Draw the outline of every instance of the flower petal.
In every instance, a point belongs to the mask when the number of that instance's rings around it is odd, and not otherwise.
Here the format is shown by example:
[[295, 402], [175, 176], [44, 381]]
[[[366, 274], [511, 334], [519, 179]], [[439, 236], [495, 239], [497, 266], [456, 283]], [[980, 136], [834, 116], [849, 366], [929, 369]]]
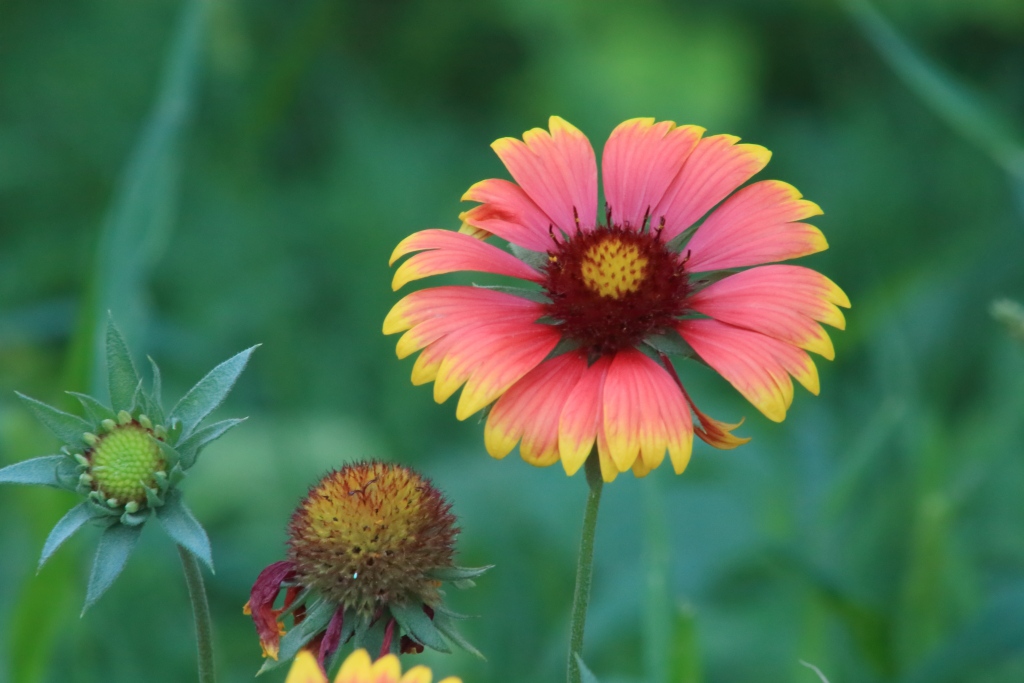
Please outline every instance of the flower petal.
[[650, 471], [661, 463], [667, 450], [671, 452], [674, 465], [679, 473], [688, 463], [692, 446], [692, 423], [688, 406], [679, 388], [666, 370], [644, 354], [634, 349], [627, 349], [616, 353], [608, 372], [603, 393], [603, 427], [611, 456], [619, 471], [623, 472], [633, 467], [638, 458], [643, 459], [643, 470]]
[[430, 669], [422, 664], [415, 666], [405, 673], [401, 679], [401, 683], [431, 683], [432, 677], [432, 673]]
[[352, 652], [343, 663], [335, 679], [334, 683], [369, 683], [369, 679], [371, 668], [371, 660], [368, 652], [364, 649], [360, 649]]
[[703, 138], [687, 158], [682, 168], [652, 212], [652, 223], [657, 223], [664, 217], [665, 225], [663, 240], [669, 241], [683, 232], [703, 216], [712, 208], [763, 168], [769, 161], [771, 153], [762, 146], [749, 144], [736, 144], [740, 138], [729, 135], [717, 135]]
[[597, 170], [594, 152], [587, 138], [576, 128], [559, 117], [553, 115], [549, 121], [550, 132], [537, 128], [525, 132], [522, 141], [514, 138], [501, 138], [491, 145], [517, 183], [550, 219], [550, 223], [569, 235], [574, 234], [578, 226], [584, 230], [591, 230], [596, 225], [597, 195]]
[[292, 580], [295, 574], [295, 564], [290, 561], [278, 561], [268, 566], [260, 572], [252, 587], [249, 600], [243, 610], [247, 614], [251, 614], [265, 656], [277, 660], [282, 632], [284, 626], [277, 621], [280, 611], [272, 608], [284, 582]]
[[451, 335], [452, 343], [438, 369], [434, 389], [434, 398], [439, 403], [445, 402], [460, 386], [465, 385], [456, 410], [457, 419], [462, 420], [485, 407], [541, 362], [557, 344], [560, 338], [558, 331], [550, 325], [501, 322], [461, 331], [458, 335]]
[[477, 271], [509, 276], [538, 282], [543, 279], [542, 275], [525, 263], [506, 251], [468, 235], [448, 230], [430, 229], [412, 234], [397, 245], [390, 260], [391, 265], [400, 257], [413, 252], [419, 252], [401, 264], [395, 273], [392, 284], [393, 290], [397, 290], [411, 281], [434, 275], [460, 271]]
[[420, 290], [407, 295], [392, 308], [385, 320], [383, 328], [385, 335], [408, 330], [398, 341], [396, 351], [399, 358], [403, 358], [444, 336], [460, 329], [498, 322], [516, 322], [527, 324], [535, 321], [544, 314], [543, 306], [539, 303], [508, 293], [477, 287], [449, 286]]
[[699, 272], [756, 265], [806, 256], [829, 248], [825, 238], [817, 228], [798, 221], [823, 213], [817, 205], [804, 199], [797, 189], [783, 181], [770, 180], [756, 183], [742, 189], [727, 200], [703, 222], [684, 249], [688, 254], [687, 268], [692, 272]]
[[344, 617], [345, 609], [343, 605], [339, 605], [332, 617], [321, 639], [317, 660], [321, 667], [325, 666], [325, 662], [331, 658], [336, 651], [340, 644], [340, 637], [342, 629], [344, 625]]
[[588, 367], [584, 354], [574, 352], [561, 355], [544, 362], [529, 372], [498, 399], [488, 416], [485, 432], [485, 444], [490, 456], [497, 458], [504, 458], [522, 438], [520, 453], [525, 462], [538, 466], [548, 466], [559, 460], [559, 425], [561, 413], [571, 393]]
[[568, 395], [564, 406], [559, 417], [559, 450], [565, 472], [570, 476], [577, 472], [593, 449], [601, 422], [602, 396], [605, 379], [611, 360], [607, 357], [603, 357], [587, 368], [572, 391]]
[[488, 179], [475, 184], [463, 195], [462, 200], [481, 202], [480, 205], [460, 214], [460, 220], [471, 227], [494, 234], [512, 243], [534, 251], [545, 252], [553, 247], [552, 221], [517, 184], [502, 179]]
[[841, 329], [845, 327], [844, 317], [838, 306], [849, 307], [849, 300], [839, 287], [824, 275], [804, 267], [785, 265], [769, 265], [749, 269], [727, 277], [692, 295], [688, 302], [692, 309], [725, 323], [755, 331], [819, 354], [831, 361], [834, 357], [834, 348], [828, 335], [818, 322], [825, 322]]
[[810, 358], [805, 352], [789, 344], [761, 334], [710, 319], [682, 320], [676, 328], [700, 357], [720, 374], [769, 419], [778, 422], [783, 420], [793, 397], [792, 375], [813, 393], [817, 393], [818, 383], [817, 370]]
[[602, 159], [602, 167], [605, 197], [614, 223], [640, 228], [649, 212], [660, 203], [666, 191], [699, 141], [705, 129], [695, 126], [676, 127], [673, 121], [654, 122], [654, 118], [639, 118], [626, 121], [615, 128], [604, 148]]
[[315, 657], [307, 650], [301, 650], [296, 656], [287, 676], [285, 683], [327, 683], [327, 679], [323, 673]]
[[745, 420], [743, 417], [738, 423], [728, 423], [712, 418], [698, 408], [684, 388], [683, 395], [688, 404], [690, 409], [698, 418], [699, 426], [695, 426], [694, 431], [701, 439], [713, 447], [725, 450], [730, 450], [750, 441], [751, 437], [739, 437], [732, 434], [733, 431], [742, 425]]
[[401, 676], [401, 666], [398, 657], [393, 654], [388, 654], [374, 662], [370, 670], [370, 674], [369, 679], [370, 683], [398, 683]]

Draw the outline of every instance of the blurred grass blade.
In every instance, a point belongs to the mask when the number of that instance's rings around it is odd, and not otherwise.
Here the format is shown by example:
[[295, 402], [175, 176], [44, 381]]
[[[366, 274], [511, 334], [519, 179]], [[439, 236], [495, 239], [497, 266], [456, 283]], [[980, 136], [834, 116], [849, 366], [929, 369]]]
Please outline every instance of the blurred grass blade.
[[[64, 375], [64, 387], [102, 395], [106, 392], [104, 365], [105, 319], [107, 311], [113, 311], [128, 339], [137, 338], [144, 325], [145, 283], [151, 269], [164, 248], [172, 223], [182, 139], [198, 90], [205, 11], [203, 0], [185, 0], [179, 22], [171, 35], [171, 42], [156, 102], [121, 177], [100, 232], [87, 298], [82, 306]], [[32, 582], [25, 587], [6, 631], [11, 679], [24, 683], [45, 680], [60, 624], [73, 615], [76, 601], [72, 596], [80, 569], [69, 557], [57, 557], [50, 563], [46, 579]]]
[[885, 678], [891, 678], [898, 668], [895, 654], [892, 649], [892, 626], [883, 610], [861, 603], [839, 580], [811, 562], [799, 548], [778, 547], [769, 552], [770, 560], [791, 575], [805, 582], [813, 591], [823, 607], [843, 624], [858, 648], [860, 656]]
[[821, 683], [829, 683], [829, 681], [818, 667], [805, 661], [801, 660], [798, 662], [803, 666], [809, 669], [815, 673], [818, 677]]
[[108, 311], [112, 312], [127, 340], [138, 339], [145, 327], [146, 309], [146, 282], [153, 267], [164, 250], [173, 225], [183, 140], [198, 91], [203, 41], [204, 7], [202, 0], [186, 0], [180, 22], [169, 49], [161, 85], [155, 104], [122, 175], [99, 236], [88, 298], [78, 325], [69, 378], [78, 386], [88, 386], [91, 393], [98, 395], [103, 393], [105, 333], [102, 323]]
[[670, 646], [666, 654], [669, 658], [669, 675], [668, 680], [672, 683], [700, 683], [704, 680], [703, 669], [695, 611], [688, 605], [676, 605], [673, 611], [671, 626], [671, 637]]
[[904, 683], [951, 683], [967, 680], [978, 673], [995, 670], [1004, 660], [1024, 654], [1024, 592], [1018, 592], [995, 600], [975, 619], [934, 649], [934, 654], [910, 675], [904, 679]]
[[913, 49], [867, 0], [844, 0], [845, 4], [867, 38], [883, 58], [912, 91], [940, 118], [983, 151], [1009, 175], [1020, 204], [1020, 209], [1024, 213], [1024, 130], [991, 108], [975, 93], [956, 81], [939, 67]]
[[669, 683], [669, 667], [673, 651], [671, 645], [672, 622], [674, 602], [668, 589], [669, 553], [668, 531], [665, 512], [665, 495], [660, 478], [649, 477], [650, 489], [644, 497], [645, 516], [643, 573], [645, 585], [645, 599], [643, 617], [643, 634], [645, 679], [651, 683]]

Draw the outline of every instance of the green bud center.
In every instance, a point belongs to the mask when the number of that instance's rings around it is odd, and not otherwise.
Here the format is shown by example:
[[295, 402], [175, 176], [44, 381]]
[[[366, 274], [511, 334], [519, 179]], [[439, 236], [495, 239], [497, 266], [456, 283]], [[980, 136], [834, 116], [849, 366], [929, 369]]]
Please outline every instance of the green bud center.
[[135, 422], [126, 425], [118, 426], [98, 440], [89, 455], [90, 463], [89, 473], [92, 477], [95, 490], [99, 491], [105, 499], [112, 500], [121, 506], [131, 501], [142, 505], [146, 500], [146, 488], [157, 489], [156, 473], [164, 471], [166, 465], [160, 448], [150, 431]]

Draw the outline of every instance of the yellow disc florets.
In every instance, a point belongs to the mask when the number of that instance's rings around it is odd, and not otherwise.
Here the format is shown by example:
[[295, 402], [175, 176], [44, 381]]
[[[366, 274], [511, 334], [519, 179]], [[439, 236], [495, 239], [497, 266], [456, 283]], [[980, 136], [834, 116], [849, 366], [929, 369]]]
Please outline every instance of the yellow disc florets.
[[315, 590], [327, 598], [365, 615], [371, 615], [381, 606], [418, 601], [428, 605], [439, 604], [438, 582], [430, 576], [432, 570], [451, 566], [457, 528], [448, 503], [429, 481], [404, 466], [381, 463], [357, 463], [330, 473], [312, 489], [296, 510], [289, 524], [289, 559], [295, 564], [297, 583]]
[[644, 280], [648, 259], [642, 255], [637, 245], [625, 242], [615, 235], [610, 235], [601, 241], [594, 243], [585, 253], [580, 266], [582, 279], [590, 289], [602, 297], [619, 299], [629, 293], [637, 291]]
[[123, 410], [118, 421], [104, 420], [101, 435], [86, 434], [86, 440], [91, 446], [84, 455], [88, 463], [85, 480], [111, 507], [126, 506], [136, 509], [146, 502], [146, 489], [156, 490], [159, 485], [158, 478], [166, 476], [166, 462], [151, 423], [145, 415], [140, 415], [138, 420], [134, 419]]

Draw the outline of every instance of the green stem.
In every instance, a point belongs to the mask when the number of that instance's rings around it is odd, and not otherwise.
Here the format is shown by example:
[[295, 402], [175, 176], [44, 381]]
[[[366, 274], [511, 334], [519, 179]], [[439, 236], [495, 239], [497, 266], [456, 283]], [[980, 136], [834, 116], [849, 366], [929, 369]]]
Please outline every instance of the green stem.
[[215, 683], [215, 675], [212, 636], [212, 625], [208, 600], [198, 560], [191, 552], [179, 545], [177, 549], [181, 560], [191, 602], [193, 609], [197, 641], [198, 657], [198, 673], [199, 683]]
[[603, 484], [598, 454], [594, 448], [585, 464], [585, 473], [589, 489], [582, 530], [572, 613], [567, 674], [568, 683], [581, 683], [581, 672], [577, 657], [582, 655], [585, 623], [589, 602], [592, 577], [594, 542], [598, 511]]

